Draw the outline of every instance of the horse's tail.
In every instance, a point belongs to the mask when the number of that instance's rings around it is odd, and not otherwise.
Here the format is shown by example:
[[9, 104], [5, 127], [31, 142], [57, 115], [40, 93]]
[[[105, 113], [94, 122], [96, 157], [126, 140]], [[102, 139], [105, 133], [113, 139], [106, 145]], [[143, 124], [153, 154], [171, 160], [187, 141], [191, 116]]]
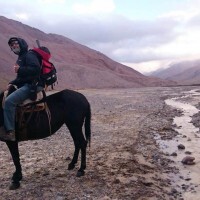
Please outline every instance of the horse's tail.
[[91, 136], [91, 111], [90, 104], [88, 104], [88, 107], [85, 120], [85, 131], [86, 141], [89, 142], [89, 146], [90, 148]]

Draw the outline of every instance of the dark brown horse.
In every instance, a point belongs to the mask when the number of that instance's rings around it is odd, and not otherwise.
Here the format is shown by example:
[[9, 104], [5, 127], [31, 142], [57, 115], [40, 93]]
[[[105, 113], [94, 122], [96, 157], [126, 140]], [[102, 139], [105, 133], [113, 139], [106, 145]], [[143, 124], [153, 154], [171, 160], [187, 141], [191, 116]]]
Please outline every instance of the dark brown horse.
[[[86, 168], [86, 151], [87, 143], [91, 144], [90, 143], [91, 135], [90, 124], [91, 120], [91, 116], [90, 105], [85, 96], [80, 93], [70, 90], [64, 90], [46, 97], [45, 101], [51, 114], [48, 119], [46, 111], [33, 112], [32, 114], [25, 114], [24, 118], [28, 120], [26, 122], [26, 126], [27, 134], [25, 139], [24, 139], [19, 136], [19, 128], [16, 122], [16, 133], [17, 141], [15, 142], [7, 141], [6, 143], [10, 151], [16, 169], [12, 177], [12, 183], [9, 189], [16, 189], [20, 187], [20, 182], [22, 178], [22, 168], [20, 162], [20, 157], [18, 147], [18, 142], [24, 140], [34, 140], [44, 138], [49, 136], [56, 132], [65, 123], [69, 130], [74, 142], [75, 148], [74, 154], [72, 160], [68, 166], [68, 170], [74, 169], [78, 159], [80, 149], [81, 151], [81, 165], [77, 173], [77, 176], [83, 176], [85, 172], [84, 171]], [[2, 127], [4, 123], [3, 114], [2, 102], [3, 98], [3, 92], [0, 95], [0, 127]], [[85, 128], [85, 138], [82, 131], [82, 130], [83, 124]]]

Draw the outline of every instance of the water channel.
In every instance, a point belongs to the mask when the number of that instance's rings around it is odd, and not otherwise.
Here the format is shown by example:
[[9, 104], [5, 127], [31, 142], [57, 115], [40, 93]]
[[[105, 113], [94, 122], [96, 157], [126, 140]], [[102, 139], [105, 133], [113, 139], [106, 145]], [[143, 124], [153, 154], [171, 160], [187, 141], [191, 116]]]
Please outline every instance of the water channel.
[[[180, 174], [178, 176], [180, 177], [173, 177], [175, 185], [178, 191], [182, 190], [182, 197], [186, 200], [200, 200], [200, 130], [191, 123], [192, 118], [191, 117], [200, 111], [193, 105], [183, 100], [189, 97], [190, 98], [198, 98], [200, 103], [200, 93], [196, 90], [192, 90], [183, 94], [183, 96], [165, 100], [166, 104], [182, 111], [182, 115], [178, 116], [173, 119], [173, 123], [177, 128], [174, 129], [179, 133], [173, 140], [157, 140], [160, 147], [164, 152], [170, 155], [175, 152], [178, 155], [169, 157], [174, 161], [175, 165], [179, 170]], [[183, 158], [187, 156], [186, 152], [191, 152], [190, 156], [195, 157], [195, 165], [185, 165], [181, 162]], [[179, 144], [183, 144], [186, 148], [183, 150], [179, 150], [178, 147]]]

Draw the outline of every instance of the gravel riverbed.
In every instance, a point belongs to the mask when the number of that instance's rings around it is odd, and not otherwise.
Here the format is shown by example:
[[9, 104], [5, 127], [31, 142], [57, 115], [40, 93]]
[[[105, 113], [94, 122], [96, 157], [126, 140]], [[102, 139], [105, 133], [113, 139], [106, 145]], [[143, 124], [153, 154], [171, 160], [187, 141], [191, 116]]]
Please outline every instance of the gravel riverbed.
[[[196, 87], [159, 87], [155, 88], [114, 89], [98, 90], [84, 90], [78, 91], [85, 95], [91, 104], [92, 114], [92, 133], [91, 146], [87, 151], [87, 167], [85, 176], [77, 178], [76, 173], [80, 163], [78, 163], [76, 169], [70, 171], [66, 170], [72, 156], [74, 148], [72, 139], [67, 128], [64, 126], [55, 134], [48, 138], [39, 140], [23, 142], [19, 143], [19, 149], [21, 156], [21, 162], [23, 170], [23, 178], [20, 188], [14, 191], [9, 190], [10, 179], [14, 171], [14, 167], [7, 146], [2, 142], [0, 142], [1, 149], [0, 154], [0, 199], [13, 200], [103, 200], [113, 199], [128, 200], [164, 200], [183, 199], [184, 188], [177, 188], [175, 181], [179, 181], [179, 170], [171, 157], [162, 152], [155, 138], [166, 140], [172, 139], [178, 134], [172, 123], [175, 116], [181, 115], [181, 111], [165, 104], [165, 99], [181, 96], [183, 91], [188, 91]], [[196, 126], [199, 126], [198, 115], [195, 119]], [[191, 98], [184, 101], [191, 101]]]

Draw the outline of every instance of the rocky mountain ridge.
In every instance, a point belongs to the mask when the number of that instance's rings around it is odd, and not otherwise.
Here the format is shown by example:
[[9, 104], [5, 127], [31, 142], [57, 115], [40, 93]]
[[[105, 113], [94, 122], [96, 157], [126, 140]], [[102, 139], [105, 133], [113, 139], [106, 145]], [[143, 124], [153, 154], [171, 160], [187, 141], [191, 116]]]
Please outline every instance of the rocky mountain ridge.
[[1, 82], [0, 89], [4, 88], [7, 83], [15, 77], [12, 67], [16, 60], [16, 55], [13, 54], [7, 44], [8, 38], [15, 36], [24, 38], [28, 43], [30, 48], [36, 46], [35, 40], [39, 39], [41, 44], [48, 47], [50, 49], [52, 56], [51, 60], [57, 68], [59, 80], [58, 81], [57, 89], [71, 88], [73, 89], [96, 88], [127, 88], [134, 87], [157, 86], [173, 85], [174, 82], [162, 80], [158, 78], [150, 77], [146, 76], [131, 68], [112, 60], [100, 52], [89, 48], [61, 35], [45, 33], [33, 27], [28, 26], [17, 21], [0, 16], [0, 25], [1, 29], [0, 36], [0, 78]]
[[151, 74], [153, 76], [167, 80], [172, 80], [184, 85], [187, 84], [191, 85], [194, 84], [200, 84], [200, 59], [196, 60], [188, 61], [185, 61], [177, 63], [171, 64], [169, 68], [162, 70], [156, 71]]

